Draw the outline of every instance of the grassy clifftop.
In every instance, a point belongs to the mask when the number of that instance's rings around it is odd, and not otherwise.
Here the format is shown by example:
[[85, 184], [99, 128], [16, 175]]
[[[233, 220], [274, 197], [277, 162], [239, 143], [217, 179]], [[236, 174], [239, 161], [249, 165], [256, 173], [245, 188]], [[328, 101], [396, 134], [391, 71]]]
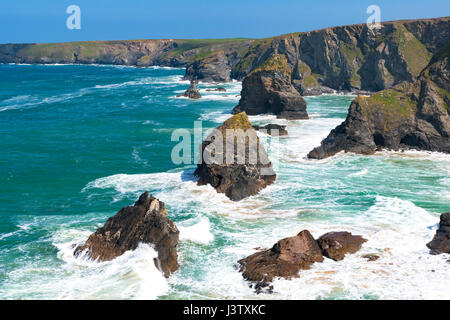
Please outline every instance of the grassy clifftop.
[[[414, 81], [429, 62], [433, 54], [448, 43], [450, 38], [450, 17], [430, 19], [384, 22], [381, 29], [372, 31], [364, 24], [334, 27], [308, 32], [300, 32], [262, 39], [235, 38], [231, 39], [176, 39], [80, 42], [45, 44], [14, 44], [0, 45], [0, 63], [45, 63], [118, 64], [140, 66], [160, 65], [178, 67], [187, 67], [197, 63], [190, 71], [189, 77], [201, 79], [206, 74], [210, 76], [216, 70], [231, 72], [231, 77], [240, 80], [258, 68], [264, 68], [277, 61], [267, 61], [271, 57], [284, 57], [286, 65], [278, 64], [285, 72], [290, 72], [292, 81], [302, 89], [326, 87], [336, 90], [356, 90], [377, 91], [392, 87], [404, 81]], [[211, 59], [219, 52], [224, 55], [226, 59]], [[206, 63], [197, 62], [209, 60], [213, 61]]]

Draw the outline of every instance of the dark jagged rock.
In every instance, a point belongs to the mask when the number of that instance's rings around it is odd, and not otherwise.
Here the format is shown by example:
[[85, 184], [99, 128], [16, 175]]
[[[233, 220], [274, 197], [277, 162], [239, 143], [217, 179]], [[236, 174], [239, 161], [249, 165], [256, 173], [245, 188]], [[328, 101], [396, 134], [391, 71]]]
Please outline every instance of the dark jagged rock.
[[284, 55], [274, 55], [243, 80], [241, 96], [238, 106], [235, 107], [232, 112], [234, 114], [244, 111], [249, 115], [268, 114], [275, 114], [277, 118], [292, 119], [308, 119], [308, 115], [306, 111], [306, 102], [291, 83], [291, 70]]
[[264, 126], [253, 125], [253, 127], [256, 131], [265, 130], [269, 135], [273, 135], [273, 133], [276, 132], [271, 130], [276, 130], [278, 136], [284, 136], [288, 135], [288, 132], [285, 125], [272, 124], [268, 124]]
[[177, 97], [187, 97], [193, 99], [200, 99], [201, 97], [201, 95], [197, 88], [195, 86], [196, 83], [193, 79], [190, 84], [190, 87], [186, 90], [184, 94], [180, 95], [177, 95]]
[[439, 228], [436, 233], [432, 241], [427, 244], [427, 246], [432, 254], [450, 253], [450, 212], [446, 212], [440, 216], [440, 221]]
[[[249, 196], [257, 194], [261, 190], [275, 181], [276, 175], [269, 160], [266, 152], [261, 144], [245, 112], [235, 115], [227, 120], [220, 126], [216, 128], [211, 135], [206, 138], [201, 147], [201, 152], [203, 156], [203, 161], [198, 166], [194, 174], [199, 177], [198, 185], [202, 185], [211, 184], [219, 193], [223, 193], [229, 198], [234, 201], [238, 201]], [[238, 140], [234, 140], [234, 151], [228, 148], [226, 136], [228, 130], [236, 134], [241, 133], [248, 136], [245, 143], [237, 144]], [[225, 153], [229, 150], [230, 157], [228, 160]], [[212, 155], [206, 158], [205, 155]], [[255, 143], [249, 143], [249, 140]]]
[[280, 240], [270, 249], [258, 252], [238, 261], [238, 263], [245, 279], [256, 284], [254, 288], [259, 289], [268, 286], [273, 279], [277, 277], [289, 278], [292, 277], [297, 277], [300, 270], [307, 269], [314, 263], [323, 261], [323, 257], [320, 249], [316, 241], [308, 230], [303, 230], [298, 235]]
[[366, 254], [362, 256], [363, 258], [368, 259], [366, 260], [370, 262], [378, 260], [380, 258], [379, 255], [373, 254]]
[[333, 155], [341, 151], [365, 154], [371, 154], [380, 148], [395, 150], [412, 149], [450, 153], [450, 66], [449, 61], [450, 45], [435, 54], [428, 66], [422, 71], [419, 79], [413, 83], [402, 83], [391, 89], [384, 90], [369, 97], [358, 96], [351, 104], [346, 120], [332, 131], [326, 139], [322, 141], [321, 146], [313, 150], [308, 154], [308, 158], [321, 159]]
[[206, 91], [211, 92], [226, 92], [226, 88], [222, 87], [218, 87], [214, 89], [206, 89]]
[[88, 240], [82, 245], [75, 248], [74, 255], [77, 256], [86, 251], [87, 255], [93, 259], [101, 261], [106, 261], [114, 259], [129, 250], [135, 250], [139, 243], [145, 243], [152, 244], [158, 253], [158, 260], [155, 259], [155, 266], [167, 277], [178, 268], [177, 255], [177, 247], [179, 236], [179, 231], [173, 222], [166, 216], [167, 212], [164, 203], [145, 192], [133, 206], [128, 206], [123, 208], [114, 216], [108, 219], [105, 225], [89, 236]]
[[322, 251], [323, 255], [333, 260], [338, 261], [344, 259], [346, 253], [354, 253], [358, 251], [366, 240], [360, 236], [355, 236], [348, 232], [330, 232], [321, 236], [317, 241]]
[[205, 58], [195, 61], [187, 67], [185, 77], [185, 79], [192, 80], [200, 80], [206, 82], [227, 82], [231, 81], [230, 74], [231, 69], [228, 63], [228, 59], [223, 51], [218, 51], [212, 53]]

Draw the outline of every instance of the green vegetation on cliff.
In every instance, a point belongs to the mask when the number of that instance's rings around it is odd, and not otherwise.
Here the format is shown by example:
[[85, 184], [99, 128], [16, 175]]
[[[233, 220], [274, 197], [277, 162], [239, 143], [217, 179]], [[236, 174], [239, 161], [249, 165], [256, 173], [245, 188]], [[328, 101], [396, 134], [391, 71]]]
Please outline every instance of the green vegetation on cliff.
[[404, 93], [398, 90], [394, 89], [386, 89], [375, 94], [369, 97], [358, 96], [355, 100], [361, 104], [364, 108], [375, 109], [379, 109], [392, 116], [399, 115], [397, 116], [406, 117], [411, 115], [416, 112], [416, 103], [409, 97]]
[[291, 69], [288, 64], [286, 56], [283, 54], [275, 54], [258, 66], [254, 71], [254, 72], [263, 71], [278, 71], [282, 73], [286, 77], [290, 78], [292, 70]]
[[424, 68], [426, 67], [430, 60], [432, 55], [420, 41], [404, 27], [405, 26], [397, 22], [396, 29], [393, 36], [394, 40], [398, 43], [398, 47], [399, 51], [403, 56], [408, 64], [408, 67], [413, 75], [417, 77]]
[[241, 129], [245, 131], [252, 128], [252, 124], [250, 122], [246, 113], [245, 112], [241, 112], [237, 114], [226, 120], [220, 127], [220, 128], [225, 129]]

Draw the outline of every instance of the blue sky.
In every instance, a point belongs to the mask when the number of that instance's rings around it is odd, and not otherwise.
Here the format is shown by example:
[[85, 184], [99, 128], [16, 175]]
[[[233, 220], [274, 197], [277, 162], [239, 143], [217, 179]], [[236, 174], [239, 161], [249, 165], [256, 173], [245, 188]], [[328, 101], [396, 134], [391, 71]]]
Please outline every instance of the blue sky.
[[[229, 38], [238, 37], [261, 38], [292, 32], [305, 31], [331, 26], [361, 23], [367, 20], [366, 8], [374, 3], [381, 8], [381, 21], [404, 19], [425, 18], [450, 16], [450, 0], [340, 0], [271, 0], [167, 0], [163, 1], [143, 0], [0, 0], [0, 43], [47, 42], [58, 42], [88, 40], [139, 39], [158, 38]], [[73, 3], [81, 8], [81, 30], [68, 30], [66, 26], [67, 15], [66, 8]]]

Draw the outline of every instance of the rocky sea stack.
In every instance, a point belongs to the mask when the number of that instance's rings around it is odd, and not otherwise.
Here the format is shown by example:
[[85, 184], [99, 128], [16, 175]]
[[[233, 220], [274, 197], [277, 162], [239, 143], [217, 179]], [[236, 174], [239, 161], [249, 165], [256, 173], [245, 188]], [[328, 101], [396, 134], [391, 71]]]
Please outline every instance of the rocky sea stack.
[[280, 240], [270, 249], [258, 252], [238, 261], [240, 265], [240, 269], [245, 279], [256, 284], [255, 287], [257, 290], [268, 285], [276, 277], [282, 277], [286, 278], [298, 276], [298, 272], [303, 269], [308, 269], [314, 262], [322, 262], [323, 258], [321, 250], [311, 234], [308, 230], [304, 230], [295, 236]]
[[[264, 148], [260, 143], [255, 130], [253, 128], [245, 112], [242, 112], [231, 117], [213, 131], [205, 140], [201, 146], [201, 153], [203, 156], [203, 161], [198, 166], [194, 174], [199, 177], [198, 185], [202, 185], [211, 184], [219, 193], [223, 193], [229, 198], [234, 201], [238, 201], [249, 196], [257, 194], [260, 190], [273, 183], [276, 179], [276, 175], [269, 160], [266, 152]], [[227, 137], [228, 134], [235, 135], [236, 139], [231, 136]]]
[[421, 73], [418, 80], [412, 83], [404, 82], [390, 89], [381, 91], [369, 97], [358, 96], [351, 104], [346, 120], [332, 131], [326, 139], [322, 141], [321, 146], [308, 153], [308, 158], [321, 159], [333, 155], [341, 151], [365, 154], [372, 154], [378, 149], [384, 148], [393, 150], [412, 149], [450, 153], [450, 66], [449, 61], [450, 49], [449, 45], [434, 55], [429, 64]]
[[196, 81], [192, 80], [190, 83], [190, 87], [186, 90], [184, 94], [178, 95], [176, 96], [179, 97], [183, 97], [181, 96], [187, 97], [193, 99], [200, 99], [201, 97], [201, 95], [199, 91], [196, 87]]
[[324, 256], [336, 261], [342, 260], [347, 253], [356, 253], [367, 240], [359, 236], [354, 236], [348, 232], [330, 232], [323, 235], [316, 241], [308, 230], [303, 230], [295, 236], [280, 240], [270, 249], [257, 252], [245, 258], [238, 261], [243, 277], [254, 285], [257, 292], [260, 292], [262, 288], [267, 287], [277, 277], [288, 278], [299, 277], [299, 271], [309, 269], [311, 265], [317, 262], [323, 262]]
[[440, 216], [440, 221], [439, 228], [436, 233], [432, 241], [427, 244], [427, 247], [432, 251], [429, 251], [433, 254], [450, 253], [450, 212], [446, 212]]
[[78, 256], [84, 252], [93, 259], [101, 261], [106, 261], [114, 259], [129, 250], [135, 250], [140, 243], [152, 244], [158, 254], [158, 260], [155, 259], [155, 266], [167, 277], [173, 272], [178, 269], [177, 255], [177, 247], [179, 236], [179, 231], [173, 222], [166, 216], [167, 212], [164, 203], [145, 192], [141, 195], [136, 203], [132, 206], [128, 206], [123, 208], [114, 216], [108, 219], [104, 226], [98, 229], [95, 233], [91, 234], [85, 244], [75, 248], [74, 255]]
[[241, 98], [238, 105], [231, 111], [235, 114], [244, 111], [249, 115], [268, 114], [275, 114], [277, 118], [292, 119], [308, 119], [308, 115], [306, 111], [306, 103], [300, 94], [291, 83], [291, 73], [292, 71], [287, 62], [286, 56], [281, 54], [276, 54], [263, 63], [243, 80], [242, 87]]

